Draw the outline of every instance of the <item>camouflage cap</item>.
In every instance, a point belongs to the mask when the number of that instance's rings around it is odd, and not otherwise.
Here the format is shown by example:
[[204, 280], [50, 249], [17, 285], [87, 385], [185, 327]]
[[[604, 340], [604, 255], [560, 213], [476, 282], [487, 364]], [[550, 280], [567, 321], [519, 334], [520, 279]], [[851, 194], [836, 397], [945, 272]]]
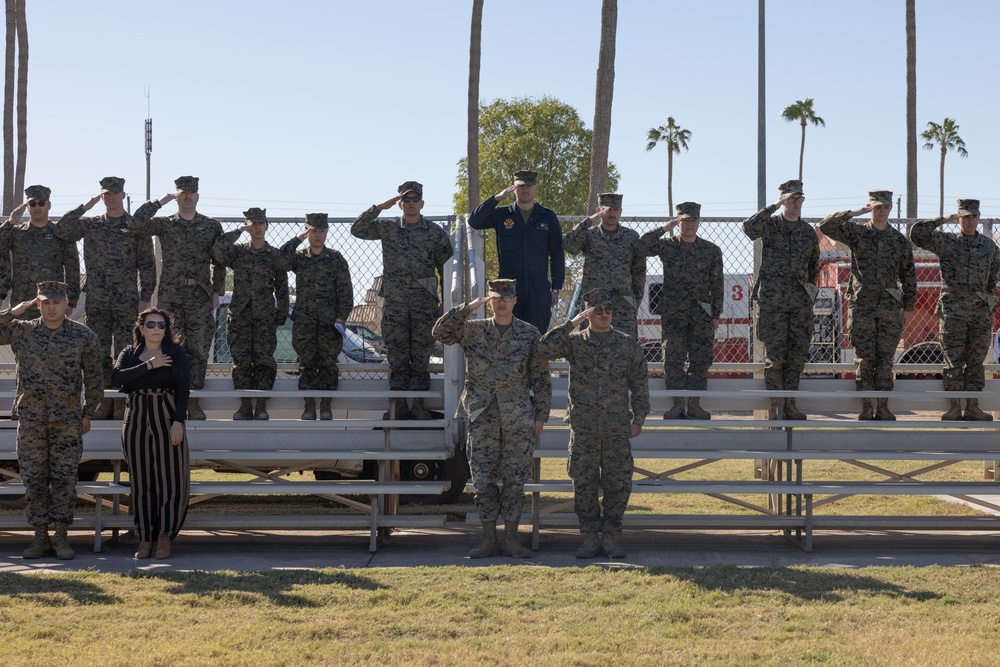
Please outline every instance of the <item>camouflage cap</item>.
[[488, 281], [488, 297], [516, 297], [516, 280], [512, 279], [497, 279]]
[[51, 192], [50, 188], [40, 185], [32, 185], [25, 188], [24, 193], [28, 200], [49, 201]]
[[537, 181], [537, 172], [523, 169], [514, 172], [513, 177], [513, 181], [514, 185], [518, 185], [522, 184], [527, 185], [536, 185]]
[[58, 281], [45, 281], [37, 283], [37, 295], [39, 299], [64, 300], [68, 300], [68, 292], [66, 283]]
[[869, 191], [868, 196], [868, 203], [873, 206], [886, 206], [892, 208], [893, 205], [892, 200], [893, 192], [886, 190], [875, 190], [873, 191]]
[[260, 222], [267, 223], [268, 221], [266, 215], [266, 209], [256, 208], [258, 207], [253, 207], [243, 212], [246, 220], [252, 222]]
[[399, 195], [404, 195], [410, 192], [416, 192], [422, 199], [423, 191], [423, 187], [421, 183], [414, 181], [407, 181], [396, 188]]
[[679, 219], [691, 218], [696, 219], [700, 219], [700, 213], [701, 205], [695, 202], [682, 202], [676, 206], [676, 210]]
[[980, 216], [980, 200], [974, 199], [960, 199], [957, 201], [958, 207], [958, 214], [961, 216], [969, 215], [976, 216]]
[[328, 220], [328, 213], [307, 213], [305, 217], [305, 223], [308, 228], [325, 230], [329, 228]]
[[803, 194], [803, 184], [800, 180], [795, 179], [784, 182], [779, 186], [779, 193], [783, 195], [786, 194]]
[[125, 179], [124, 178], [109, 176], [100, 180], [101, 194], [108, 193], [120, 193], [124, 192]]
[[608, 290], [601, 288], [596, 288], [587, 292], [584, 296], [585, 305], [588, 307], [596, 307], [612, 303]]
[[192, 176], [181, 176], [175, 180], [175, 186], [178, 192], [179, 191], [194, 193], [198, 193], [199, 183], [199, 178]]
[[620, 209], [622, 208], [622, 203], [623, 195], [619, 193], [602, 193], [598, 195], [598, 200], [599, 206]]

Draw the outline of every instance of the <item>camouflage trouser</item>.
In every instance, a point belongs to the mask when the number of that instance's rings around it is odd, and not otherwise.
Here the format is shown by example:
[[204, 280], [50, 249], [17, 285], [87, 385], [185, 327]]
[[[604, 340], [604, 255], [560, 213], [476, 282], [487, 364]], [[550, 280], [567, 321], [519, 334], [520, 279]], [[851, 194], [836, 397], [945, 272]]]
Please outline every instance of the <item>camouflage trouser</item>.
[[638, 339], [638, 328], [635, 308], [622, 294], [611, 294], [613, 310], [612, 326], [617, 330], [627, 334], [634, 338]]
[[983, 365], [987, 352], [990, 348], [992, 316], [983, 308], [982, 316], [965, 318], [943, 317], [940, 321], [940, 337], [944, 357], [943, 382], [945, 391], [982, 391], [985, 386], [984, 370]]
[[236, 389], [268, 390], [273, 388], [277, 370], [277, 365], [274, 355], [276, 347], [276, 327], [273, 307], [264, 314], [255, 318], [248, 306], [239, 314], [234, 316], [231, 312], [227, 320], [227, 339], [232, 360], [232, 378]]
[[771, 390], [797, 390], [809, 351], [814, 329], [813, 314], [811, 308], [788, 312], [770, 310], [760, 307], [757, 322], [756, 337], [763, 343], [765, 350], [765, 367], [764, 372], [765, 388]]
[[425, 289], [410, 289], [405, 295], [405, 300], [394, 298], [385, 300], [381, 325], [390, 368], [390, 390], [428, 390], [430, 385], [429, 360], [435, 342], [430, 332], [438, 316], [438, 298]]
[[292, 332], [292, 346], [298, 356], [300, 376], [298, 386], [300, 390], [337, 390], [339, 375], [337, 360], [343, 348], [343, 337], [333, 324], [323, 323], [314, 318], [305, 318], [300, 315], [293, 323]]
[[855, 351], [856, 386], [859, 391], [891, 391], [894, 385], [893, 364], [902, 329], [902, 314], [900, 308], [892, 308], [859, 310], [852, 308], [849, 313], [849, 339]]
[[469, 460], [472, 477], [476, 491], [475, 500], [481, 521], [517, 522], [520, 518], [524, 501], [523, 486], [529, 477], [534, 444], [533, 423], [531, 418], [515, 425], [507, 415], [502, 419], [496, 400], [490, 406], [469, 423]]
[[681, 313], [661, 316], [662, 347], [664, 375], [667, 389], [706, 390], [708, 371], [713, 361], [714, 332], [711, 316], [698, 306]]
[[[631, 492], [633, 469], [633, 459], [627, 431], [613, 435], [586, 434], [572, 429], [567, 470], [573, 481], [574, 493], [574, 510], [579, 518], [581, 534], [602, 532], [618, 535], [622, 532], [621, 525]], [[603, 490], [603, 502], [599, 502], [599, 490]]]
[[212, 347], [215, 331], [215, 324], [211, 298], [199, 286], [185, 288], [190, 295], [186, 299], [160, 299], [157, 306], [170, 312], [173, 316], [172, 329], [179, 342], [185, 349], [190, 361], [191, 381], [191, 388], [198, 390], [204, 388], [208, 357]]
[[114, 363], [122, 349], [132, 344], [132, 331], [137, 318], [138, 302], [112, 301], [88, 297], [86, 303], [86, 325], [97, 335], [101, 350], [109, 355], [103, 358], [104, 378], [104, 386], [109, 387]]
[[72, 524], [77, 496], [75, 489], [83, 445], [81, 435], [81, 420], [40, 421], [20, 419], [17, 430], [17, 454], [20, 473], [26, 488], [25, 506], [28, 523], [33, 526], [41, 526], [54, 522]]

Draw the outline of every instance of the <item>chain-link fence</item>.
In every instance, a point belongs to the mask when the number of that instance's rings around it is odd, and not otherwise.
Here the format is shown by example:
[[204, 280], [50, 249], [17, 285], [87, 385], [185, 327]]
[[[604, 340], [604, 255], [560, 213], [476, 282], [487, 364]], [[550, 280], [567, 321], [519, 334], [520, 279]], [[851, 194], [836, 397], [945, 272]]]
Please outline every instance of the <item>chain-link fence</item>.
[[[753, 311], [750, 297], [754, 281], [755, 244], [742, 231], [742, 218], [702, 218], [698, 235], [718, 245], [723, 253], [725, 285], [723, 310], [715, 337], [713, 375], [744, 374], [763, 368], [763, 348], [754, 341]], [[850, 276], [851, 258], [847, 248], [820, 234], [821, 255], [818, 294], [814, 310], [815, 330], [806, 372], [817, 374], [848, 373], [853, 369], [854, 352], [849, 343], [847, 289]], [[940, 273], [936, 255], [915, 248], [918, 286], [916, 307], [913, 317], [904, 329], [897, 351], [897, 371], [913, 376], [927, 376], [939, 373], [943, 358], [938, 337], [937, 301], [940, 290]], [[662, 358], [660, 317], [650, 309], [650, 294], [661, 288], [663, 269], [659, 256], [647, 258], [645, 295], [638, 311], [638, 331], [653, 373]], [[578, 288], [584, 257], [567, 255], [566, 283], [554, 314], [554, 322], [561, 322], [579, 312], [581, 299]], [[623, 217], [619, 223], [643, 234], [663, 225], [670, 218], [656, 217]], [[583, 217], [560, 217], [565, 232], [573, 228]], [[897, 220], [890, 223], [905, 234], [912, 220]], [[494, 243], [492, 231], [480, 232], [486, 245]], [[984, 220], [982, 230], [992, 235], [993, 221]], [[998, 351], [991, 350], [986, 362], [991, 365], [996, 362]], [[815, 227], [820, 219], [805, 219]]]

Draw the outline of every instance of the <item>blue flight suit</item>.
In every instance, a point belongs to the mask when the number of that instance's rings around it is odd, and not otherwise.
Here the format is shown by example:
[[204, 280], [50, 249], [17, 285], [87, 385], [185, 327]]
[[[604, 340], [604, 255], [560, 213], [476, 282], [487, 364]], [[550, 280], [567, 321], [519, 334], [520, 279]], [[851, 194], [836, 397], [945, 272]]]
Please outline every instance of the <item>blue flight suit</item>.
[[551, 316], [551, 291], [562, 289], [565, 275], [565, 258], [562, 246], [562, 233], [558, 218], [553, 211], [536, 202], [528, 220], [524, 222], [515, 202], [507, 206], [499, 207], [496, 199], [491, 195], [474, 210], [468, 221], [472, 228], [482, 230], [490, 228], [495, 230], [500, 279], [515, 279], [517, 299], [513, 312], [515, 317], [530, 323], [543, 333], [548, 330]]

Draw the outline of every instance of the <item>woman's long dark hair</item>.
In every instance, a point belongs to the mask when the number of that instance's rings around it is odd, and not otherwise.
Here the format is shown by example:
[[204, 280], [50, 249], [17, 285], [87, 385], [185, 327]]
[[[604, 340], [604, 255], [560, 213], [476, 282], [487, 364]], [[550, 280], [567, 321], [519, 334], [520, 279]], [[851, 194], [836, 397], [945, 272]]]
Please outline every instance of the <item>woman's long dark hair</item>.
[[163, 347], [167, 348], [177, 343], [171, 328], [172, 314], [168, 311], [156, 308], [148, 308], [139, 314], [133, 329], [133, 339], [135, 346], [144, 342], [144, 338], [142, 334], [142, 329], [148, 316], [151, 315], [159, 315], [163, 317], [166, 324]]

